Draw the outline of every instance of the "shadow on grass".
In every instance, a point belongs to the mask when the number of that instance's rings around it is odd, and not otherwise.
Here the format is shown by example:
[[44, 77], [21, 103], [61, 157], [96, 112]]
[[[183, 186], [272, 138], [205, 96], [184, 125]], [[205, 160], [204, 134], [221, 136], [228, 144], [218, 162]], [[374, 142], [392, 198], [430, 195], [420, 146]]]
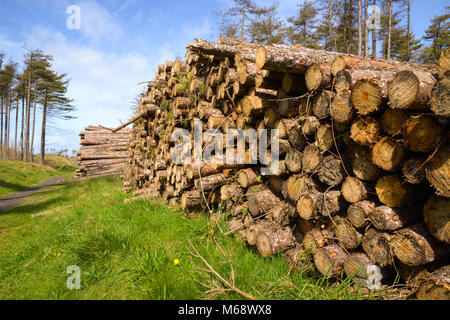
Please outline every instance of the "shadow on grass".
[[8, 182], [5, 181], [0, 179], [0, 188], [4, 188], [13, 190], [14, 191], [21, 191], [25, 189], [26, 187], [22, 185], [12, 183]]
[[54, 198], [34, 203], [21, 205], [12, 209], [4, 211], [0, 211], [0, 216], [5, 215], [10, 215], [12, 214], [17, 215], [34, 214], [44, 212], [48, 210], [51, 206], [55, 204], [63, 201], [66, 200], [63, 196], [59, 196]]

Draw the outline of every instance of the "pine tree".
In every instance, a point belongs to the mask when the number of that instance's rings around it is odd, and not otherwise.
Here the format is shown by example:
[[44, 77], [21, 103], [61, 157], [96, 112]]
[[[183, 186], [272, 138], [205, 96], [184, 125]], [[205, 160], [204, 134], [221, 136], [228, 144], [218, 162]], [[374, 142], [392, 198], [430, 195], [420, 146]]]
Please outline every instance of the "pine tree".
[[420, 59], [423, 63], [434, 63], [439, 57], [442, 51], [450, 47], [450, 6], [446, 6], [445, 10], [447, 10], [445, 14], [436, 16], [431, 20], [431, 24], [425, 32], [425, 36], [423, 38], [426, 40], [431, 41], [431, 45], [425, 48], [422, 53]]
[[286, 29], [286, 34], [288, 42], [292, 45], [296, 44], [300, 44], [307, 47], [314, 48], [320, 48], [319, 39], [319, 34], [317, 31], [317, 18], [318, 12], [313, 1], [306, 1], [301, 4], [297, 4], [298, 10], [296, 15], [288, 18], [287, 20], [290, 25]]
[[45, 159], [46, 133], [48, 119], [53, 117], [65, 120], [75, 119], [70, 114], [77, 109], [71, 104], [72, 100], [66, 97], [68, 84], [70, 80], [68, 79], [66, 74], [59, 75], [50, 69], [46, 69], [41, 73], [42, 79], [40, 85], [42, 86], [43, 94], [39, 102], [42, 106], [42, 119], [41, 134], [40, 157], [40, 163], [43, 164]]
[[358, 27], [357, 26], [357, 8], [355, 0], [339, 0], [339, 4], [336, 9], [335, 13], [338, 22], [336, 28], [336, 37], [337, 51], [347, 53], [357, 54], [358, 47], [358, 43], [356, 35]]
[[251, 19], [250, 25], [248, 27], [248, 32], [250, 41], [263, 44], [282, 43], [284, 42], [284, 27], [283, 23], [277, 16], [278, 3], [266, 8], [255, 14], [255, 17]]
[[10, 142], [11, 112], [13, 107], [14, 93], [13, 89], [17, 80], [17, 72], [18, 64], [11, 60], [10, 60], [1, 71], [0, 76], [0, 91], [2, 103], [2, 116], [4, 113], [4, 121], [2, 130], [3, 140], [3, 152], [5, 157], [9, 158], [10, 148], [9, 144]]
[[249, 39], [248, 28], [249, 24], [254, 21], [253, 17], [263, 15], [275, 10], [279, 4], [275, 4], [268, 7], [260, 6], [251, 0], [233, 0], [234, 5], [223, 13], [216, 13], [222, 16], [221, 17], [220, 30], [221, 28], [221, 36], [225, 36], [243, 39]]

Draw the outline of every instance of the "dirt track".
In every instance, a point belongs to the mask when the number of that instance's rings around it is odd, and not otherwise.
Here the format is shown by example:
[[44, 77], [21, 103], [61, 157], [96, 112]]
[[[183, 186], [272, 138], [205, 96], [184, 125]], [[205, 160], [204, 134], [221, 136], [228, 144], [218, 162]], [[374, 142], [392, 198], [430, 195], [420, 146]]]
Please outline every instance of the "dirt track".
[[0, 199], [0, 212], [2, 212], [10, 210], [21, 205], [24, 199], [30, 196], [35, 193], [39, 192], [41, 189], [49, 186], [54, 185], [61, 181], [65, 176], [60, 176], [48, 180], [42, 184], [37, 186], [31, 187], [19, 192], [12, 194]]

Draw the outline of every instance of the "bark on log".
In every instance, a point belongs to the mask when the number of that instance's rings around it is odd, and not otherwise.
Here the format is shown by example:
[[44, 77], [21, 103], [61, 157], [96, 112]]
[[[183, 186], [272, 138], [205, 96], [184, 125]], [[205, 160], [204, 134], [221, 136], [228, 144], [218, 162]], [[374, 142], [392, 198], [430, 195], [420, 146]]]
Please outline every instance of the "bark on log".
[[197, 179], [194, 182], [195, 187], [200, 190], [202, 189], [206, 191], [211, 190], [219, 186], [224, 183], [225, 183], [226, 179], [225, 175], [222, 173], [217, 173], [219, 174], [215, 174]]
[[416, 295], [419, 300], [450, 300], [450, 264], [433, 272], [421, 285], [417, 291]]
[[247, 188], [252, 186], [258, 184], [258, 176], [255, 171], [251, 168], [247, 168], [240, 171], [238, 175], [238, 181], [243, 188]]
[[369, 219], [375, 228], [381, 231], [394, 231], [399, 229], [404, 228], [413, 222], [418, 220], [420, 218], [418, 214], [417, 210], [410, 210], [394, 209], [390, 207], [386, 206], [380, 206], [371, 210], [369, 214]]
[[198, 190], [191, 190], [193, 191], [188, 191], [183, 193], [181, 200], [181, 205], [183, 210], [187, 210], [193, 207], [201, 204], [202, 200], [202, 196], [200, 191]]
[[327, 229], [322, 230], [314, 229], [307, 232], [304, 237], [302, 244], [306, 251], [314, 255], [319, 249], [332, 243], [332, 239], [335, 237], [332, 231]]
[[444, 77], [437, 81], [431, 93], [430, 101], [431, 109], [436, 115], [448, 118], [450, 118], [450, 71], [446, 71], [448, 72]]
[[423, 210], [424, 220], [429, 231], [434, 237], [440, 241], [445, 243], [450, 244], [450, 199], [433, 196], [426, 203]]
[[280, 201], [280, 199], [274, 195], [271, 191], [267, 189], [268, 190], [264, 190], [250, 194], [248, 197], [248, 205], [250, 213], [255, 217], [268, 213], [272, 207], [276, 206]]
[[437, 190], [437, 194], [449, 198], [450, 196], [450, 146], [447, 145], [442, 148], [432, 159], [426, 169], [426, 177], [430, 184]]
[[256, 244], [258, 251], [263, 257], [267, 257], [273, 255], [277, 253], [286, 251], [286, 250], [295, 246], [295, 239], [292, 233], [292, 231], [289, 227], [285, 228], [281, 228], [274, 226], [268, 229], [262, 230], [258, 232], [256, 240]]
[[321, 274], [325, 276], [330, 277], [339, 276], [343, 269], [344, 263], [348, 255], [337, 245], [330, 245], [325, 247], [318, 249], [314, 255], [314, 262], [316, 267]]
[[373, 229], [369, 229], [365, 234], [362, 240], [362, 247], [365, 253], [367, 254], [371, 261], [380, 267], [387, 267], [393, 265], [393, 255], [390, 243], [390, 235], [386, 233], [380, 232]]

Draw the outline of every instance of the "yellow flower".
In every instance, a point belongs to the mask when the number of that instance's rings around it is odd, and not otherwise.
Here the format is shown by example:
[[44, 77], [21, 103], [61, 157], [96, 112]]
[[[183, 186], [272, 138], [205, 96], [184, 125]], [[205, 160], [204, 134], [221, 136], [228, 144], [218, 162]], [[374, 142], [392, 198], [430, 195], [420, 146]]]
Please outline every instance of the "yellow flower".
[[61, 253], [59, 253], [58, 252], [57, 257], [61, 256]]
[[174, 259], [173, 261], [174, 265], [178, 265], [180, 263], [179, 259]]
[[24, 275], [29, 276], [30, 276], [30, 272], [29, 274], [28, 272]]

